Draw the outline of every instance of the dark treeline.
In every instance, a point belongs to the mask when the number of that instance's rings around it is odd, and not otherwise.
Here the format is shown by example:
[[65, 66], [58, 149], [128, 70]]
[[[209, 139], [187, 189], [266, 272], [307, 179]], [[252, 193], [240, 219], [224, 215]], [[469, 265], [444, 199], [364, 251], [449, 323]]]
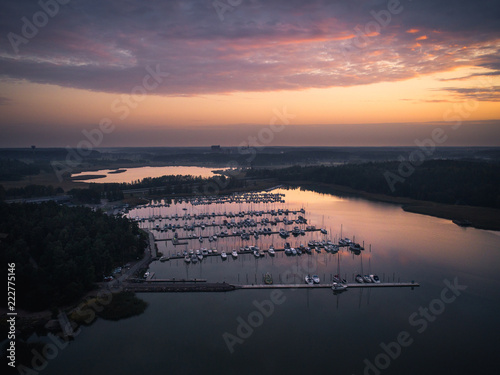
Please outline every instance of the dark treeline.
[[0, 159], [0, 181], [17, 181], [22, 179], [26, 176], [39, 174], [41, 169], [40, 165], [34, 164], [29, 164], [18, 160], [8, 159]]
[[119, 184], [122, 190], [131, 189], [142, 189], [146, 188], [153, 192], [169, 194], [172, 193], [192, 193], [194, 188], [198, 188], [201, 186], [215, 186], [219, 189], [230, 189], [243, 186], [245, 182], [240, 179], [228, 176], [217, 176], [206, 178], [200, 176], [170, 175], [166, 175], [164, 176], [151, 178], [151, 177], [146, 178], [129, 183], [125, 183]]
[[63, 189], [59, 187], [55, 188], [51, 185], [46, 186], [42, 185], [31, 184], [24, 187], [12, 188], [6, 189], [0, 184], [0, 200], [18, 198], [31, 198], [40, 197], [51, 196], [64, 193]]
[[109, 275], [114, 267], [142, 257], [146, 242], [146, 237], [132, 221], [95, 212], [88, 208], [60, 206], [52, 202], [38, 204], [0, 204], [0, 239], [2, 264], [15, 263], [16, 277], [16, 301], [18, 307], [34, 310], [49, 308], [72, 302], [81, 297], [94, 286], [95, 282], [102, 281], [104, 275]]
[[[330, 166], [302, 167], [296, 166], [277, 170], [255, 169], [247, 171], [247, 176], [262, 178], [276, 177], [281, 181], [300, 181], [329, 183], [347, 186], [359, 190], [369, 192], [449, 204], [456, 204], [500, 208], [500, 163], [441, 160], [426, 161], [415, 169], [408, 177], [402, 177], [397, 170], [401, 168], [400, 162], [390, 162], [355, 164], [347, 164], [334, 167]], [[394, 175], [399, 179], [394, 181]], [[391, 183], [394, 189], [390, 187]]]
[[121, 190], [120, 184], [116, 183], [91, 183], [88, 188], [84, 189], [79, 188], [75, 188], [68, 191], [68, 194], [81, 203], [85, 203], [94, 204], [100, 203], [101, 198], [106, 199], [110, 201], [116, 201], [125, 198]]

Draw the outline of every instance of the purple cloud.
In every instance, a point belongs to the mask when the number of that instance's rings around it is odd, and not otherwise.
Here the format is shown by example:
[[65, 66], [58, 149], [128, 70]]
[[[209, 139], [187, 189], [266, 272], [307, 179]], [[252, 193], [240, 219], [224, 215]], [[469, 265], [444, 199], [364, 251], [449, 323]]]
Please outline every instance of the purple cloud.
[[317, 1], [281, 0], [269, 1], [245, 0], [225, 13], [222, 22], [211, 1], [121, 1], [73, 0], [59, 7], [59, 11], [26, 43], [19, 44], [17, 54], [11, 43], [13, 33], [22, 36], [23, 17], [33, 21], [33, 15], [40, 11], [38, 2], [3, 1], [0, 19], [0, 72], [2, 79], [25, 79], [30, 81], [98, 91], [128, 93], [144, 78], [146, 66], [159, 66], [171, 75], [154, 93], [169, 95], [189, 95], [246, 91], [293, 90], [339, 86], [348, 86], [406, 79], [420, 75], [473, 65], [499, 71], [498, 45], [500, 4], [489, 1], [435, 1], [401, 2], [394, 13], [388, 11], [388, 1]]

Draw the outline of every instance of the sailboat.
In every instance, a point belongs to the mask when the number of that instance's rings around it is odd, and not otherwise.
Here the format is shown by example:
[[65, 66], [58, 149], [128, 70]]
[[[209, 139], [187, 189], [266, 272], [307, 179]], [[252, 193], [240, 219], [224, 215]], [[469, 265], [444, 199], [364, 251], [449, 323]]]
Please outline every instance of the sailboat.
[[340, 272], [340, 253], [336, 253], [338, 254], [338, 261], [337, 274], [333, 276], [333, 281], [340, 284], [346, 284], [347, 282], [346, 280], [341, 277]]

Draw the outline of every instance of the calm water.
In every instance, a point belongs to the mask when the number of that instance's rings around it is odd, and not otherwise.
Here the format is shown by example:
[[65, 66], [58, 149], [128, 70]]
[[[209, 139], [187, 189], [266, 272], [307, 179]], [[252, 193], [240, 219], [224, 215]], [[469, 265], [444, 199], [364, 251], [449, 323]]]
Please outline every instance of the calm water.
[[88, 180], [84, 180], [81, 182], [114, 183], [128, 183], [148, 177], [158, 177], [166, 175], [188, 175], [206, 177], [210, 177], [214, 175], [213, 168], [188, 166], [168, 166], [164, 167], [149, 167], [127, 168], [121, 168], [121, 170], [127, 169], [126, 171], [121, 173], [109, 173], [116, 170], [106, 169], [95, 171], [88, 171], [71, 175], [75, 177], [91, 175], [106, 175], [106, 177], [102, 178]]
[[[186, 265], [180, 260], [151, 264], [156, 277], [194, 277], [238, 283], [260, 282], [264, 272], [271, 272], [276, 283], [280, 277], [285, 283], [301, 282], [306, 272], [317, 273], [324, 282], [340, 267], [341, 273], [350, 280], [355, 272], [376, 273], [387, 280], [416, 281], [422, 285], [417, 289], [351, 290], [336, 296], [329, 289], [284, 291], [263, 317], [255, 305], [272, 298], [271, 291], [260, 290], [199, 294], [140, 294], [149, 304], [148, 310], [140, 316], [116, 322], [98, 321], [91, 326], [82, 328], [82, 333], [49, 364], [42, 374], [231, 374], [303, 374], [307, 373], [368, 374], [477, 374], [492, 371], [496, 365], [497, 340], [500, 330], [497, 314], [500, 308], [500, 233], [458, 227], [449, 221], [405, 212], [399, 206], [297, 190], [281, 190], [285, 195], [286, 204], [274, 204], [190, 206], [185, 203], [165, 207], [143, 208], [130, 213], [131, 217], [157, 215], [266, 209], [286, 207], [293, 209], [305, 208], [309, 223], [329, 230], [328, 238], [342, 237], [355, 237], [357, 242], [364, 242], [367, 249], [359, 257], [344, 250], [338, 256], [326, 253], [288, 257], [282, 253], [256, 260], [250, 254], [223, 262], [219, 257], [208, 258], [197, 264]], [[271, 243], [280, 248], [284, 241], [275, 236], [246, 242], [266, 248]], [[189, 246], [167, 247], [164, 242], [157, 243], [164, 253], [201, 247], [197, 239]], [[446, 289], [445, 280], [455, 280], [468, 288], [454, 294]], [[239, 247], [241, 241], [226, 239], [216, 244], [219, 250]], [[239, 322], [253, 319], [253, 332], [238, 330]], [[223, 338], [241, 334], [231, 353]], [[292, 244], [305, 243], [312, 237], [322, 239], [321, 234], [288, 239]], [[406, 345], [399, 350], [389, 343], [396, 341], [402, 331]], [[386, 344], [394, 350], [392, 358], [385, 354], [380, 344]], [[430, 308], [425, 319], [419, 313], [419, 308]], [[159, 238], [168, 234], [155, 233]], [[206, 239], [202, 246], [210, 247]], [[158, 222], [141, 224], [153, 226]]]

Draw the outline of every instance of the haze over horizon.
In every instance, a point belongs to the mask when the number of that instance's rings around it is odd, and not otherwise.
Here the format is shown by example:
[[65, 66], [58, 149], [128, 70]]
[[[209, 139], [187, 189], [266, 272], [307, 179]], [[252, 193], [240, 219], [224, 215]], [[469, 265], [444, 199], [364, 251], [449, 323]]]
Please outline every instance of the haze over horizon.
[[441, 127], [447, 137], [441, 146], [500, 146], [500, 3], [494, 1], [362, 0], [345, 1], [253, 0], [118, 1], [70, 0], [23, 1], [5, 0], [0, 7], [0, 147], [56, 147], [73, 146], [85, 139], [81, 131], [97, 129], [103, 120], [112, 122], [113, 130], [103, 136], [99, 147], [139, 146], [238, 146], [252, 137], [267, 136], [265, 146], [410, 146], [418, 139], [430, 138], [434, 128]]

